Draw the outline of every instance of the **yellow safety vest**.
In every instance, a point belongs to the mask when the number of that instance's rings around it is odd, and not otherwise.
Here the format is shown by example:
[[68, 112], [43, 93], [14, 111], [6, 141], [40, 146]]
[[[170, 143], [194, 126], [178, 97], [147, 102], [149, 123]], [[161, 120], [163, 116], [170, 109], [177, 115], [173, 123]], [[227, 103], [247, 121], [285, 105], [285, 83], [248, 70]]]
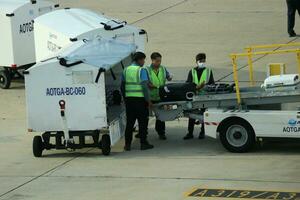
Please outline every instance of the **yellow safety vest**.
[[139, 66], [131, 65], [124, 69], [125, 86], [125, 96], [128, 97], [144, 97], [144, 95], [140, 79], [141, 67]]
[[203, 82], [206, 84], [208, 83], [210, 76], [210, 69], [206, 68], [204, 69], [200, 78], [200, 80], [199, 80], [197, 72], [197, 70], [193, 68], [192, 71], [192, 75], [193, 83], [197, 84], [197, 85]]
[[[204, 82], [206, 85], [209, 82], [211, 70], [207, 68], [204, 69], [201, 75], [200, 80], [199, 80], [197, 72], [197, 70], [193, 68], [192, 71], [192, 75], [193, 83], [197, 84], [196, 85], [200, 84]], [[203, 94], [204, 92], [205, 91], [201, 90], [196, 93], [198, 94]]]
[[166, 70], [164, 66], [160, 66], [157, 73], [151, 66], [147, 68], [148, 70], [149, 77], [151, 82], [156, 88], [151, 89], [150, 94], [151, 100], [154, 101], [158, 101], [160, 100], [159, 91], [159, 87], [164, 86], [166, 82]]

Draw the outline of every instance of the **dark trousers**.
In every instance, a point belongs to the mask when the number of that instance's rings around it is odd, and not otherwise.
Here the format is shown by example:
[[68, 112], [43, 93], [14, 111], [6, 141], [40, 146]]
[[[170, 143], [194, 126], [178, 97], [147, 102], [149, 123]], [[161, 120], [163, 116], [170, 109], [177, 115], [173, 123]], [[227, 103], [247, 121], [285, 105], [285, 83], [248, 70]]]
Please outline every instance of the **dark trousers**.
[[[188, 125], [188, 132], [189, 134], [193, 134], [194, 130], [194, 128], [196, 120], [191, 118], [189, 118]], [[205, 129], [204, 128], [204, 123], [201, 123], [201, 133], [204, 133]]]
[[164, 135], [165, 133], [165, 122], [161, 121], [157, 119], [156, 118], [155, 129], [159, 136], [160, 135]]
[[288, 33], [291, 34], [294, 32], [295, 20], [295, 16], [297, 10], [299, 15], [300, 15], [300, 1], [298, 0], [286, 0], [287, 4], [288, 12]]
[[133, 130], [136, 120], [138, 121], [140, 140], [141, 143], [146, 143], [147, 139], [148, 124], [149, 112], [147, 105], [144, 98], [132, 97], [128, 97], [130, 98], [126, 98], [125, 102], [126, 106], [126, 113], [127, 121], [125, 133], [125, 144], [127, 145], [131, 145], [132, 140], [133, 136]]
[[[165, 133], [165, 128], [166, 130], [165, 126], [165, 122], [161, 121], [157, 119], [156, 118], [155, 129], [159, 136], [160, 135], [164, 135]], [[156, 103], [159, 103], [159, 101], [153, 101], [154, 105]]]
[[[194, 130], [194, 128], [196, 121], [195, 119], [189, 118], [188, 125], [188, 132], [189, 134], [193, 134]], [[204, 121], [203, 123], [202, 121], [201, 126], [201, 133], [204, 133], [205, 131]], [[203, 115], [206, 110], [207, 109], [203, 108], [200, 110], [200, 115]]]

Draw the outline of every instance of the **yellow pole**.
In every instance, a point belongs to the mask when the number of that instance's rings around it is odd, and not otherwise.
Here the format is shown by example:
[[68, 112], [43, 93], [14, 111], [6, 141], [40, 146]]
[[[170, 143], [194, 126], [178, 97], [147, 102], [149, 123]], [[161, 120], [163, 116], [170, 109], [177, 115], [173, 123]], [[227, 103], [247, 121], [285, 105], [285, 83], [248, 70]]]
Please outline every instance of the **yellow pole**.
[[260, 45], [256, 45], [250, 46], [247, 48], [258, 49], [264, 49], [273, 48], [288, 47], [300, 46], [300, 45], [299, 41], [298, 43], [294, 43], [280, 44], [276, 44]]
[[237, 102], [240, 106], [241, 102], [240, 90], [239, 85], [238, 75], [237, 66], [237, 56], [235, 55], [231, 55], [232, 62], [233, 66], [233, 76], [235, 84], [236, 92]]
[[298, 72], [300, 75], [300, 49], [297, 50], [297, 54], [298, 68]]
[[[290, 53], [294, 53], [298, 51], [299, 50], [300, 50], [300, 49], [287, 49], [285, 50], [281, 50], [271, 51], [267, 51], [253, 52], [251, 53], [252, 57], [254, 55], [268, 55], [279, 54]], [[235, 54], [232, 54], [238, 57], [242, 57], [247, 56], [250, 54], [248, 53], [239, 53]]]
[[254, 81], [253, 68], [252, 53], [252, 48], [247, 48], [248, 58], [248, 66], [249, 74], [250, 86], [254, 86]]

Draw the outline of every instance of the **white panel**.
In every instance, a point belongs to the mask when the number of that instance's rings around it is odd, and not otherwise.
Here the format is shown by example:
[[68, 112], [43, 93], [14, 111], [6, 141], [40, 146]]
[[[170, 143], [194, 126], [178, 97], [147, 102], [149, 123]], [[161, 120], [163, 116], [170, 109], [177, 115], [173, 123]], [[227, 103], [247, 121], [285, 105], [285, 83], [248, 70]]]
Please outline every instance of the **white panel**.
[[6, 15], [4, 15], [0, 16], [1, 31], [0, 34], [0, 45], [1, 43], [0, 52], [0, 66], [12, 66], [10, 65], [14, 63], [13, 51], [12, 40], [11, 18], [12, 17], [7, 17]]
[[63, 99], [66, 103], [66, 110], [65, 110], [68, 127], [71, 130], [98, 130], [107, 126], [104, 76], [100, 76], [98, 84], [94, 83], [86, 84], [73, 84], [72, 70], [78, 71], [82, 70], [84, 71], [88, 70], [93, 71], [94, 81], [98, 72], [97, 68], [82, 64], [74, 66], [71, 68], [60, 66], [57, 60], [54, 59], [45, 63], [40, 63], [29, 70], [29, 74], [25, 76], [28, 123], [28, 128], [37, 131], [62, 131], [63, 128], [60, 113], [59, 101]]
[[114, 145], [120, 140], [121, 136], [120, 120], [116, 120], [114, 121], [110, 124], [109, 130], [110, 132], [111, 145], [113, 146]]
[[94, 79], [93, 81], [93, 71], [74, 71], [73, 70], [72, 75], [73, 84], [89, 84], [93, 83]]
[[[38, 16], [47, 12], [54, 10], [54, 3], [46, 1], [39, 1], [35, 4], [31, 4], [29, 0], [24, 1], [20, 0], [2, 0], [0, 3], [0, 7], [4, 13], [1, 13], [0, 18], [1, 29], [0, 36], [0, 42], [1, 46], [0, 51], [0, 66], [11, 66], [12, 64], [16, 64], [19, 66], [29, 64], [35, 62], [35, 58], [34, 31], [34, 19]], [[14, 16], [9, 17], [5, 14], [14, 14]], [[39, 9], [43, 8], [43, 10]]]
[[[92, 39], [96, 37], [114, 38], [126, 33], [127, 37], [131, 34], [132, 39], [129, 40], [133, 41], [138, 47], [137, 51], [144, 51], [145, 35], [139, 35], [140, 29], [133, 26], [126, 25], [125, 27], [114, 30], [106, 31], [101, 23], [102, 22], [106, 23], [112, 19], [112, 18], [103, 15], [84, 9], [71, 9], [64, 10], [59, 10], [49, 13], [37, 18], [35, 21], [35, 28], [36, 60], [39, 61], [52, 57], [57, 54], [60, 53], [60, 49], [70, 45], [72, 43], [69, 38], [77, 38], [78, 40], [87, 39]], [[70, 28], [70, 24], [72, 24], [72, 28]], [[130, 38], [126, 38], [127, 42]], [[122, 40], [123, 38], [119, 38]]]
[[[280, 111], [258, 110], [251, 110], [248, 112], [230, 112], [232, 111], [224, 112], [221, 110], [210, 110], [210, 109], [206, 112], [209, 116], [205, 115], [205, 122], [212, 122], [221, 123], [225, 119], [232, 116], [239, 117], [249, 122], [253, 128], [257, 137], [277, 137], [296, 138], [300, 138], [300, 119], [299, 121], [300, 114], [296, 111]], [[216, 131], [216, 126], [206, 126], [206, 133], [208, 136], [215, 137]]]

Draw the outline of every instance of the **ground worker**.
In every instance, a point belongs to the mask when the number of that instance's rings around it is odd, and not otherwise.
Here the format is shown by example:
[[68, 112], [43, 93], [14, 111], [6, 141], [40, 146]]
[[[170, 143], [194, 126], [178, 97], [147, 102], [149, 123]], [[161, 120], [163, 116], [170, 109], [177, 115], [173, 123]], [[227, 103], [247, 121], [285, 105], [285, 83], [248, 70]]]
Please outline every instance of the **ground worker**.
[[131, 145], [132, 141], [133, 131], [136, 120], [138, 121], [139, 133], [140, 137], [141, 149], [142, 150], [152, 149], [154, 146], [148, 143], [147, 138], [148, 125], [149, 117], [149, 109], [152, 105], [150, 100], [149, 87], [148, 89], [149, 82], [147, 70], [146, 68], [143, 68], [145, 61], [146, 55], [141, 52], [136, 52], [133, 57], [133, 63], [129, 66], [124, 69], [122, 77], [121, 90], [122, 94], [125, 99], [126, 109], [126, 113], [127, 121], [125, 133], [125, 145], [124, 150], [129, 151], [131, 150]]
[[[151, 55], [151, 59], [152, 63], [151, 64], [148, 68], [148, 72], [150, 81], [149, 85], [150, 91], [150, 95], [152, 103], [159, 103], [160, 101], [159, 88], [162, 86], [164, 86], [167, 80], [171, 82], [172, 78], [170, 74], [165, 67], [161, 65], [162, 60], [162, 56], [161, 54], [157, 52], [153, 52]], [[157, 119], [156, 118], [155, 129], [159, 136], [159, 139], [163, 140], [167, 140], [165, 133], [165, 122], [164, 122]]]
[[[196, 56], [196, 60], [197, 66], [191, 70], [190, 71], [188, 75], [187, 82], [191, 83], [195, 83], [197, 85], [197, 89], [199, 92], [199, 94], [201, 94], [203, 90], [202, 90], [205, 85], [208, 84], [214, 84], [214, 80], [212, 70], [206, 66], [206, 54], [204, 53], [200, 53]], [[187, 135], [182, 139], [186, 140], [194, 138], [193, 134], [194, 128], [196, 121], [196, 120], [190, 118], [188, 124], [188, 131]], [[205, 135], [204, 122], [202, 122], [201, 125], [201, 131], [199, 135], [199, 139], [204, 139]], [[204, 108], [200, 110], [200, 113], [204, 113], [206, 109]]]
[[288, 12], [288, 33], [290, 37], [296, 37], [297, 35], [294, 30], [295, 22], [295, 15], [297, 10], [299, 15], [300, 15], [300, 0], [286, 0], [287, 4]]

